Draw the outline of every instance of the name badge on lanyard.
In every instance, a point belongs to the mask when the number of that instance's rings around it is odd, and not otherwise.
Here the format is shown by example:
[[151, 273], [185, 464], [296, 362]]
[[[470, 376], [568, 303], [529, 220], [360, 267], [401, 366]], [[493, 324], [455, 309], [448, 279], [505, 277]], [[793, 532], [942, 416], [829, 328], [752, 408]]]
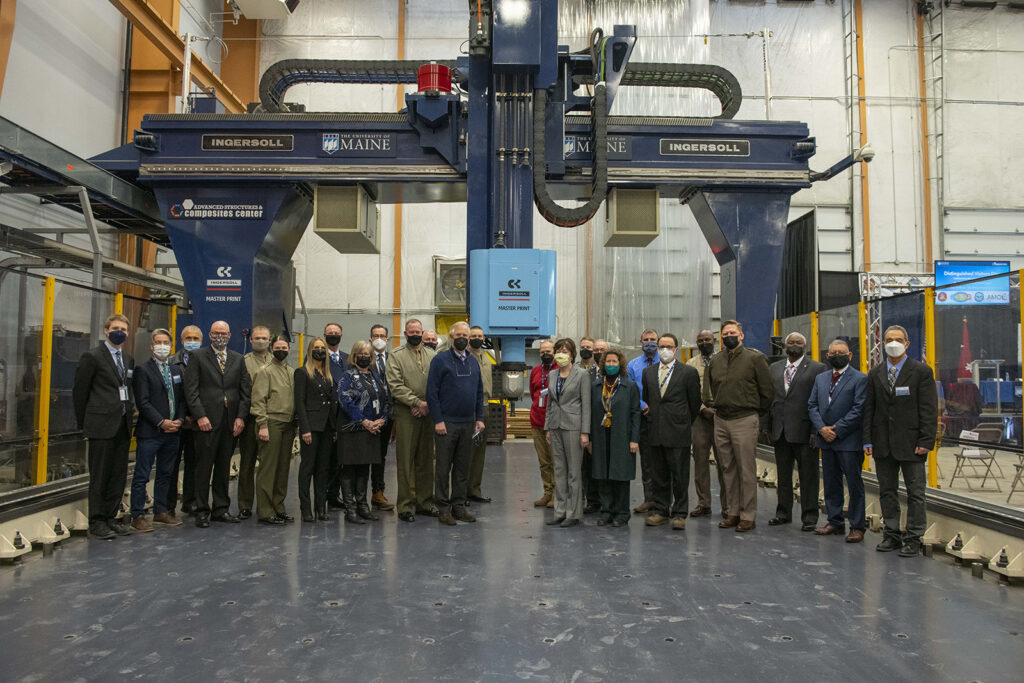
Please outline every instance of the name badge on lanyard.
[[119, 387], [119, 401], [125, 402], [129, 400], [128, 391], [128, 387], [123, 385]]

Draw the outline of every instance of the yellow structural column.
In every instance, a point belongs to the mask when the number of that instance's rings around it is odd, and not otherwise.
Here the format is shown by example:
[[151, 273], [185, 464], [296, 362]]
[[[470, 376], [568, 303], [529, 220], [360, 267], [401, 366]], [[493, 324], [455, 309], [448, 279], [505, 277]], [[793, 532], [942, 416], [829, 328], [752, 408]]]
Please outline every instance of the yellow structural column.
[[51, 376], [54, 322], [55, 278], [47, 277], [44, 283], [44, 306], [41, 336], [41, 366], [36, 429], [37, 441], [33, 466], [33, 484], [41, 484], [47, 481], [49, 426], [51, 391]]
[[169, 313], [169, 329], [171, 340], [171, 351], [172, 353], [176, 352], [177, 322], [177, 315], [178, 309], [177, 305], [171, 305]]
[[811, 356], [813, 360], [820, 361], [820, 313], [814, 310], [811, 314], [811, 337], [810, 341], [811, 349]]
[[301, 368], [304, 364], [304, 360], [305, 356], [304, 349], [304, 333], [298, 333], [298, 352], [299, 360], [298, 364]]
[[[925, 289], [924, 313], [925, 358], [926, 363], [936, 374], [936, 353], [937, 341], [935, 329], [934, 288], [930, 287]], [[927, 457], [928, 469], [928, 486], [938, 488], [937, 451], [934, 446], [929, 452]], [[935, 425], [936, 433], [939, 425]]]
[[[866, 304], [863, 300], [858, 303], [858, 321], [859, 343], [859, 367], [860, 371], [866, 374], [869, 369], [868, 357], [869, 353], [867, 334], [867, 321]], [[870, 458], [865, 454], [861, 470], [870, 471]]]
[[772, 331], [773, 336], [781, 336], [781, 320], [775, 318], [773, 321], [773, 333]]
[[119, 292], [115, 294], [114, 310], [114, 314], [123, 315], [124, 309], [124, 294]]

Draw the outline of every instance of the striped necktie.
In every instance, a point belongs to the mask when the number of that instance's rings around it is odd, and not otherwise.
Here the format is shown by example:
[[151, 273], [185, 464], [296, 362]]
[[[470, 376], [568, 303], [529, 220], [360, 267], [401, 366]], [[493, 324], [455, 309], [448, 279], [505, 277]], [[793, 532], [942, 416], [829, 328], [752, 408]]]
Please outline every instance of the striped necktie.
[[896, 366], [890, 365], [888, 371], [888, 378], [890, 390], [894, 390], [896, 384], [896, 380], [898, 375], [898, 369]]
[[169, 369], [169, 364], [165, 362], [161, 362], [160, 365], [164, 383], [168, 394], [169, 412], [169, 419], [174, 421], [175, 415], [175, 403], [172, 378]]

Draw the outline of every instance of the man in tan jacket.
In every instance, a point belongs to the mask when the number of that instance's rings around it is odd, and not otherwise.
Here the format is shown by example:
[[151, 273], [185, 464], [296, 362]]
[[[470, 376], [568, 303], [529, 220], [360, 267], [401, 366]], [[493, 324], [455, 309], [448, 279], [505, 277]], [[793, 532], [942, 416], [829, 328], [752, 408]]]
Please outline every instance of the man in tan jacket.
[[[242, 416], [245, 421], [245, 427], [238, 440], [239, 450], [239, 468], [237, 484], [237, 491], [239, 518], [243, 520], [251, 518], [255, 492], [255, 483], [258, 443], [255, 419], [250, 414]], [[270, 364], [273, 359], [270, 349], [271, 341], [271, 332], [266, 326], [253, 326], [249, 338], [253, 350], [244, 356], [244, 362], [250, 379], [254, 381], [259, 372]]]
[[396, 428], [396, 453], [398, 490], [396, 503], [399, 519], [405, 522], [415, 522], [415, 513], [436, 517], [438, 513], [433, 501], [434, 473], [434, 449], [433, 426], [425, 398], [428, 372], [435, 352], [422, 344], [423, 330], [420, 320], [410, 319], [406, 323], [404, 332], [406, 343], [389, 354], [386, 363], [386, 377], [394, 405], [394, 417]]

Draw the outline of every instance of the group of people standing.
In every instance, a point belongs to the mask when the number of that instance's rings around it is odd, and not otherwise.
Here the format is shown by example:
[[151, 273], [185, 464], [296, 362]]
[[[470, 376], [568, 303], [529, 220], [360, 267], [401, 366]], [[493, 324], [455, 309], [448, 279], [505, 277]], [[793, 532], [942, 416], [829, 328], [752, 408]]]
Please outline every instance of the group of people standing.
[[[584, 514], [599, 512], [598, 525], [624, 526], [629, 521], [629, 482], [635, 478], [638, 452], [644, 499], [632, 512], [646, 515], [645, 525], [686, 529], [686, 518], [711, 515], [710, 458], [713, 451], [718, 474], [722, 528], [746, 533], [756, 528], [758, 480], [755, 454], [760, 436], [773, 443], [778, 476], [776, 513], [767, 523], [776, 526], [792, 523], [794, 498], [793, 469], [799, 472], [801, 530], [821, 535], [843, 535], [850, 544], [864, 540], [865, 496], [861, 472], [865, 455], [874, 457], [885, 532], [878, 551], [898, 551], [904, 558], [919, 555], [925, 526], [925, 459], [935, 443], [938, 422], [937, 393], [930, 367], [907, 357], [909, 338], [903, 326], [890, 326], [884, 333], [886, 360], [866, 374], [851, 366], [849, 342], [839, 338], [829, 343], [825, 364], [808, 357], [806, 338], [795, 332], [785, 338], [786, 358], [770, 364], [762, 352], [744, 347], [742, 323], [727, 319], [720, 328], [720, 350], [710, 329], [697, 334], [697, 353], [684, 364], [677, 359], [678, 337], [646, 328], [640, 338], [642, 354], [628, 361], [620, 350], [586, 336], [579, 341], [580, 361], [576, 363], [577, 346], [571, 338], [540, 342], [541, 363], [530, 372], [531, 424], [545, 493], [534, 505], [554, 509], [548, 525], [577, 526]], [[906, 532], [900, 529], [899, 474], [908, 491]], [[819, 482], [823, 482], [827, 521], [818, 527]], [[691, 456], [697, 505], [688, 511]], [[849, 494], [844, 516], [844, 482]]]

